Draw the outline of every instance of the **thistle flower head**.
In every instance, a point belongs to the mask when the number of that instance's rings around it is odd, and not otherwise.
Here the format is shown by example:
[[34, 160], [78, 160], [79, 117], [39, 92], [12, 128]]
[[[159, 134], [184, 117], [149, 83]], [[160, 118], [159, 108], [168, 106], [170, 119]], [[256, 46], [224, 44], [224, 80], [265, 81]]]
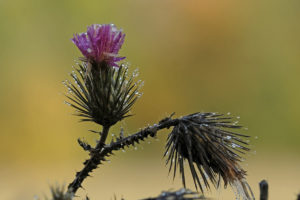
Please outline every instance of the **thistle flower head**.
[[104, 64], [113, 67], [118, 67], [120, 66], [116, 63], [126, 58], [124, 57], [118, 57], [118, 53], [124, 41], [125, 34], [120, 30], [117, 29], [115, 25], [111, 24], [102, 24], [104, 25], [97, 24], [93, 24], [87, 28], [87, 32], [79, 34], [75, 34], [73, 38], [71, 39], [73, 42], [79, 49], [83, 55], [89, 62], [99, 64]]
[[245, 146], [249, 145], [242, 139], [249, 136], [240, 134], [230, 131], [230, 129], [238, 129], [242, 127], [231, 122], [231, 117], [225, 117], [221, 114], [209, 113], [195, 113], [181, 118], [178, 124], [173, 129], [169, 135], [164, 156], [167, 156], [167, 164], [170, 164], [169, 172], [173, 167], [174, 173], [174, 178], [178, 167], [181, 175], [184, 187], [186, 187], [184, 169], [184, 162], [187, 161], [195, 184], [195, 187], [200, 189], [203, 193], [204, 187], [210, 188], [210, 181], [217, 189], [220, 184], [220, 178], [222, 178], [225, 185], [229, 184], [237, 188], [244, 198], [245, 199], [250, 199], [249, 191], [252, 192], [245, 179], [246, 173], [239, 164], [242, 159], [241, 154], [243, 154], [250, 149]]

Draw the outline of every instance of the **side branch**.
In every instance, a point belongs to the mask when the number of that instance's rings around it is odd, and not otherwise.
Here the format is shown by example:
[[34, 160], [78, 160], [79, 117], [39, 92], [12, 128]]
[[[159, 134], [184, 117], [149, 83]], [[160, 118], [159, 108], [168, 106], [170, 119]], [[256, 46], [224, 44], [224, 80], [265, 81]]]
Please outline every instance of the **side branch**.
[[[223, 166], [223, 168], [212, 168], [209, 163], [204, 164], [205, 172], [209, 174], [214, 185], [216, 180], [212, 170], [222, 172], [231, 172], [237, 168], [231, 169], [230, 167], [235, 166], [241, 157], [237, 154], [250, 150], [244, 146], [249, 144], [239, 137], [250, 137], [248, 136], [226, 130], [230, 128], [241, 128], [241, 127], [230, 121], [231, 117], [226, 117], [221, 114], [211, 113], [195, 113], [175, 119], [170, 118], [173, 116], [165, 118], [158, 123], [147, 127], [129, 136], [124, 137], [122, 131], [116, 141], [113, 141], [109, 144], [105, 144], [105, 140], [108, 133], [108, 129], [104, 128], [101, 137], [105, 138], [99, 141], [96, 147], [88, 150], [90, 153], [90, 158], [84, 162], [84, 168], [76, 174], [75, 180], [68, 186], [69, 192], [75, 194], [78, 189], [87, 176], [103, 162], [109, 155], [113, 154], [113, 151], [117, 151], [126, 147], [133, 146], [149, 137], [155, 137], [158, 131], [167, 128], [176, 127], [169, 135], [166, 152], [170, 151], [170, 155], [167, 159], [168, 162], [174, 158], [178, 160], [183, 179], [183, 186], [185, 182], [183, 171], [183, 159], [189, 159], [190, 164], [191, 163], [195, 162], [201, 170], [202, 164], [197, 156], [202, 155], [211, 155], [218, 154], [221, 160], [217, 160], [214, 166]], [[226, 184], [242, 180], [244, 176], [245, 171], [241, 170], [239, 171], [235, 171], [235, 175], [231, 173], [224, 177], [223, 178]], [[192, 172], [194, 179], [200, 183], [198, 176], [193, 167]], [[197, 150], [197, 155], [192, 155], [191, 149]], [[203, 147], [204, 143], [212, 147], [207, 149]], [[185, 143], [176, 144], [179, 140], [183, 140]], [[82, 145], [84, 149], [88, 149], [83, 143]], [[245, 195], [249, 196], [248, 191], [245, 191]], [[225, 164], [230, 161], [231, 165]], [[175, 176], [176, 167], [173, 171]], [[209, 187], [206, 180], [206, 186]], [[170, 170], [172, 166], [170, 165]]]
[[160, 122], [158, 125], [156, 124], [153, 125], [141, 130], [141, 131], [138, 132], [127, 137], [119, 139], [117, 141], [105, 146], [101, 152], [100, 152], [99, 156], [105, 156], [117, 150], [122, 149], [126, 146], [134, 145], [136, 143], [140, 143], [138, 142], [143, 141], [148, 137], [154, 137], [158, 131], [165, 128], [169, 128], [173, 126], [175, 126], [179, 123], [180, 119], [176, 119], [166, 118], [165, 120]]
[[[153, 137], [156, 135], [157, 131], [166, 128], [177, 125], [179, 123], [179, 119], [171, 119], [170, 117], [160, 121], [158, 125], [157, 124], [148, 127], [134, 134], [124, 138], [118, 140], [106, 146], [103, 142], [99, 142], [94, 149], [90, 151], [90, 158], [83, 163], [85, 167], [81, 171], [77, 172], [74, 180], [69, 184], [68, 188], [68, 192], [75, 194], [78, 189], [82, 187], [82, 183], [85, 179], [93, 170], [97, 168], [99, 164], [106, 160], [105, 158], [115, 150], [118, 150], [127, 146], [134, 145], [134, 143], [139, 143], [140, 140], [143, 140], [149, 136]], [[107, 129], [104, 128], [102, 135], [103, 137], [104, 133], [107, 136], [109, 128]]]

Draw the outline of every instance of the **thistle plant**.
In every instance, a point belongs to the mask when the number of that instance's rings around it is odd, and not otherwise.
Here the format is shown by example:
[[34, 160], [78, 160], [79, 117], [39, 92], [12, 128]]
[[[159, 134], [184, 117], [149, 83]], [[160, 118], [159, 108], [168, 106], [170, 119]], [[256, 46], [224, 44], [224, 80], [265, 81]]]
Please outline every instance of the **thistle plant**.
[[[249, 150], [247, 136], [238, 132], [242, 127], [230, 116], [212, 112], [202, 113], [198, 112], [178, 118], [173, 118], [173, 114], [158, 122], [126, 137], [121, 129], [116, 139], [108, 143], [107, 138], [109, 131], [112, 126], [130, 116], [130, 110], [141, 95], [140, 90], [144, 82], [136, 80], [136, 72], [130, 73], [126, 63], [121, 63], [125, 58], [118, 55], [120, 49], [124, 41], [125, 35], [122, 30], [118, 29], [115, 25], [107, 24], [101, 25], [95, 24], [88, 27], [86, 33], [75, 34], [72, 40], [81, 52], [83, 56], [70, 75], [70, 80], [63, 81], [68, 90], [66, 97], [66, 103], [75, 109], [75, 115], [79, 116], [81, 121], [91, 121], [101, 126], [101, 131], [94, 131], [100, 136], [95, 146], [78, 139], [79, 146], [89, 153], [89, 158], [83, 162], [83, 168], [77, 172], [73, 181], [69, 184], [66, 193], [59, 189], [52, 189], [52, 196], [53, 200], [73, 199], [77, 191], [89, 175], [114, 152], [132, 147], [137, 143], [156, 136], [161, 129], [170, 129], [165, 148], [164, 156], [174, 179], [179, 173], [184, 188], [187, 188], [186, 177], [187, 170], [184, 163], [186, 162], [196, 189], [200, 194], [213, 187], [217, 188], [228, 185], [235, 187], [241, 198], [247, 200], [254, 199], [251, 189], [246, 180], [246, 172], [240, 164], [244, 156]], [[186, 189], [182, 189], [174, 192], [164, 192], [159, 197], [147, 199], [204, 199], [203, 195], [193, 196], [197, 194]]]

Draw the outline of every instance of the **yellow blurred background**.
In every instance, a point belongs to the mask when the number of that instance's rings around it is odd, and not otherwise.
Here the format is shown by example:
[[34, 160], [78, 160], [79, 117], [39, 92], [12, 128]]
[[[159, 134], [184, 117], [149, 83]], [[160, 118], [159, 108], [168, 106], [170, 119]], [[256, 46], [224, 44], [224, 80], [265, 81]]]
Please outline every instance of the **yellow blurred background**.
[[[229, 112], [241, 118], [241, 123], [250, 129], [243, 132], [252, 136], [252, 150], [243, 166], [248, 172], [248, 180], [258, 198], [258, 183], [263, 179], [269, 180], [270, 188], [270, 199], [295, 199], [300, 190], [300, 103], [299, 81], [300, 67], [300, 25], [300, 0], [254, 0], [250, 1], [228, 0], [117, 0], [109, 1], [93, 0], [89, 1], [69, 0], [0, 0], [0, 90], [1, 94], [0, 105], [0, 199], [6, 200], [33, 199], [35, 195], [41, 196], [49, 194], [49, 185], [67, 183], [73, 179], [76, 171], [82, 168], [82, 162], [87, 156], [76, 142], [78, 137], [83, 137], [92, 142], [97, 138], [87, 129], [99, 129], [94, 124], [79, 123], [77, 118], [71, 115], [74, 111], [63, 103], [65, 89], [61, 82], [66, 79], [80, 53], [70, 40], [74, 32], [85, 32], [86, 26], [96, 23], [113, 23], [125, 30], [126, 40], [120, 54], [125, 55], [133, 68], [138, 67], [140, 71], [140, 79], [145, 80], [144, 95], [136, 104], [133, 110], [134, 116], [119, 124], [112, 130], [115, 134], [122, 125], [127, 133], [132, 133], [149, 124], [156, 123], [162, 118], [173, 112], [178, 116], [198, 111], [215, 111], [225, 113]], [[83, 185], [87, 189], [78, 191], [81, 200], [87, 193], [91, 199], [112, 199], [115, 194], [118, 199], [139, 199], [159, 194], [163, 190], [181, 188], [179, 177], [173, 181], [167, 174], [167, 169], [162, 158], [167, 131], [163, 131], [159, 134], [158, 141], [152, 139], [138, 147], [139, 151], [131, 150], [111, 156], [111, 162], [100, 167]], [[232, 189], [218, 191], [211, 191], [206, 195], [220, 199], [235, 199]], [[194, 190], [192, 181], [189, 181], [188, 187]]]

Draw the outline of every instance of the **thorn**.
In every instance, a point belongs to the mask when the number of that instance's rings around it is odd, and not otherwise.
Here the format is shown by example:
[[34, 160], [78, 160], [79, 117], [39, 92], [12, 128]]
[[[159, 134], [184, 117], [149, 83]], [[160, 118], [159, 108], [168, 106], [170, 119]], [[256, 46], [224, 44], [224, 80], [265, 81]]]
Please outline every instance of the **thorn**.
[[81, 185], [79, 187], [83, 189], [84, 190], [86, 189]]
[[124, 137], [124, 130], [121, 126], [120, 137], [122, 140]]
[[93, 133], [100, 134], [102, 133], [94, 130], [89, 129], [91, 130], [87, 130]]
[[112, 138], [110, 145], [112, 145], [114, 143], [114, 139]]

